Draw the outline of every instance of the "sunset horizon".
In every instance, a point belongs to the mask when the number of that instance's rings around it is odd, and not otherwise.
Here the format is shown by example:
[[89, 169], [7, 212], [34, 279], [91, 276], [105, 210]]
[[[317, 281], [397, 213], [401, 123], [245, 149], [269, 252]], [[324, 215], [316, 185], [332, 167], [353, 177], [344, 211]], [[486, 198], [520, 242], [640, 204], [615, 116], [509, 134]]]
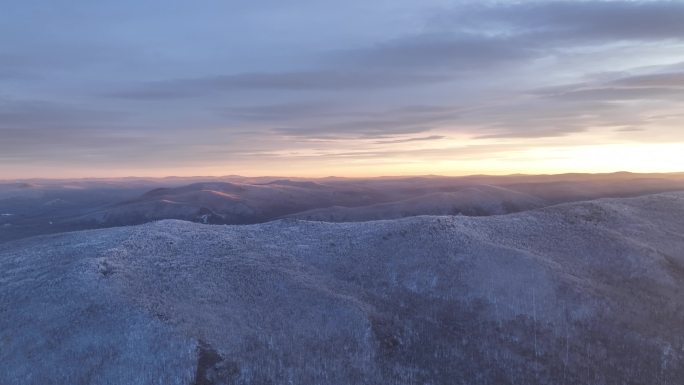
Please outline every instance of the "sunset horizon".
[[116, 0], [0, 0], [0, 385], [514, 385], [678, 385], [684, 377], [684, 56], [684, 0]]
[[42, 177], [37, 176], [29, 177], [0, 179], [0, 183], [5, 183], [39, 181], [119, 180], [134, 179], [186, 179], [208, 180], [234, 177], [234, 178], [257, 179], [261, 178], [268, 179], [301, 179], [305, 180], [334, 179], [373, 179], [396, 178], [415, 178], [424, 177], [447, 178], [490, 177], [541, 176], [585, 175], [589, 176], [610, 175], [671, 175], [684, 174], [684, 171], [633, 171], [625, 170], [590, 172], [574, 171], [570, 170], [558, 172], [544, 172], [530, 173], [526, 172], [478, 173], [449, 174], [443, 173], [369, 174], [349, 175], [327, 174], [314, 175], [272, 174], [242, 174], [236, 173], [218, 174], [147, 174], [125, 174], [110, 176], [64, 176]]
[[129, 4], [32, 4], [11, 2], [0, 17], [0, 82], [0, 178], [140, 175], [144, 176], [222, 174], [318, 176], [326, 175], [359, 176], [426, 174], [607, 172], [623, 169], [636, 172], [674, 172], [684, 161], [684, 114], [680, 113], [684, 94], [684, 51], [683, 3], [672, 1], [515, 1], [467, 2], [405, 0], [388, 3], [353, 2], [348, 4], [302, 2], [229, 5], [217, 1], [198, 8], [181, 2]]

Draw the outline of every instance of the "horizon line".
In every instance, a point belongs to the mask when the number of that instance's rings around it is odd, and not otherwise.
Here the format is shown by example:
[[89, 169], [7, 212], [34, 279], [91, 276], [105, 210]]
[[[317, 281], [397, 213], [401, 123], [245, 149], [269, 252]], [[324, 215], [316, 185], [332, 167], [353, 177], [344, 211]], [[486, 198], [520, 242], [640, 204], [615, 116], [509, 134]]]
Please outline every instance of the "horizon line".
[[234, 178], [255, 179], [259, 178], [274, 179], [305, 179], [309, 180], [332, 179], [377, 179], [396, 178], [437, 177], [448, 178], [491, 177], [537, 176], [589, 175], [611, 175], [620, 174], [643, 175], [675, 175], [684, 174], [684, 170], [671, 172], [639, 172], [620, 170], [611, 172], [583, 172], [579, 171], [552, 173], [525, 173], [489, 174], [485, 173], [452, 175], [444, 174], [417, 174], [395, 175], [359, 176], [341, 176], [333, 175], [316, 177], [275, 175], [256, 175], [250, 176], [237, 174], [215, 175], [190, 175], [182, 176], [176, 175], [154, 176], [136, 176], [132, 175], [117, 177], [102, 177], [98, 176], [76, 177], [35, 177], [8, 179], [0, 178], [0, 183], [22, 182], [35, 181], [86, 181], [109, 180], [151, 180], [174, 179], [220, 178]]

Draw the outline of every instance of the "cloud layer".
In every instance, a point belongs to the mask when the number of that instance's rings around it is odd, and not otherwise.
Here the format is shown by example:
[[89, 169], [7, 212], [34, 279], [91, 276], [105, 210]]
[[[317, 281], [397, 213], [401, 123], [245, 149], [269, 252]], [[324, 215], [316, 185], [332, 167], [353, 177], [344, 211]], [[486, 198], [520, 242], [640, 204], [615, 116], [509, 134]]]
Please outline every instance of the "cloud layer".
[[[167, 173], [171, 170], [272, 174], [286, 161], [304, 170], [313, 155], [321, 160], [314, 167], [324, 175], [342, 155], [351, 161], [348, 171], [386, 168], [385, 174], [403, 168], [428, 173], [435, 161], [455, 162], [453, 173], [488, 172], [485, 160], [544, 147], [684, 142], [682, 109], [684, 102], [684, 3], [673, 1], [583, 1], [469, 2], [444, 0], [377, 2], [354, 0], [346, 2], [299, 0], [285, 3], [273, 1], [244, 4], [219, 1], [191, 4], [180, 0], [104, 3], [56, 0], [47, 5], [37, 1], [10, 1], [0, 18], [0, 178], [32, 176], [48, 165], [86, 175], [102, 173]], [[483, 164], [457, 163], [479, 154]]]

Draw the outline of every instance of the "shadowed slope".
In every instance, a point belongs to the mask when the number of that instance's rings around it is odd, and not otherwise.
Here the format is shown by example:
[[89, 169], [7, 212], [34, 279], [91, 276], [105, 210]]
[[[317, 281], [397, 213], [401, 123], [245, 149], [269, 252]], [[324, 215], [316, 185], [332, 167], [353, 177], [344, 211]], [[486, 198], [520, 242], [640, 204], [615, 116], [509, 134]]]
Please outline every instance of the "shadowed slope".
[[401, 218], [420, 215], [456, 215], [483, 216], [512, 213], [542, 207], [546, 205], [544, 200], [525, 194], [495, 186], [479, 186], [466, 187], [453, 192], [446, 192], [432, 193], [404, 200], [359, 207], [343, 207], [339, 206], [310, 210], [287, 216], [291, 218], [307, 220], [339, 222], [350, 222]]

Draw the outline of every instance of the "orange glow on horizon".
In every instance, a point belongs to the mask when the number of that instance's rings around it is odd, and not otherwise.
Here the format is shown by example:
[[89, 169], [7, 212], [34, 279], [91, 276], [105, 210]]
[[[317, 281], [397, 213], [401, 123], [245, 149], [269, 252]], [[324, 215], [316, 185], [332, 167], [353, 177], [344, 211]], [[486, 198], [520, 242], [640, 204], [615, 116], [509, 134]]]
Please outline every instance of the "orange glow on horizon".
[[91, 168], [45, 167], [22, 168], [21, 173], [0, 169], [4, 180], [39, 178], [55, 179], [82, 178], [164, 177], [171, 176], [183, 177], [200, 176], [214, 177], [232, 175], [253, 177], [268, 176], [315, 178], [332, 176], [343, 177], [363, 177], [429, 175], [458, 176], [478, 174], [500, 175], [519, 174], [558, 174], [574, 172], [583, 173], [606, 173], [620, 171], [643, 173], [684, 172], [684, 143], [663, 143], [659, 144], [627, 144], [533, 147], [507, 151], [496, 151], [484, 156], [460, 157], [411, 157], [407, 156], [340, 159], [308, 154], [284, 155], [267, 160], [250, 159], [219, 166], [206, 166], [198, 165], [170, 168], [103, 168], [95, 175]]

